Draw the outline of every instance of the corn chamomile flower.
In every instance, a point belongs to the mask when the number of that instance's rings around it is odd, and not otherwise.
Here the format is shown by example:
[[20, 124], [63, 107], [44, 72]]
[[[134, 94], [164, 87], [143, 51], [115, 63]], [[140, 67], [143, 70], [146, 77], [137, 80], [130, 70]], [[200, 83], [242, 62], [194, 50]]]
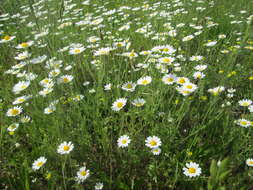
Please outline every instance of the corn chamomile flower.
[[54, 106], [50, 106], [44, 109], [44, 114], [48, 114], [46, 115], [53, 113], [56, 109], [56, 107]]
[[20, 61], [21, 60], [27, 59], [27, 58], [31, 56], [31, 54], [30, 54], [26, 51], [21, 53], [20, 53], [15, 57], [13, 58]]
[[26, 115], [26, 116], [21, 117], [20, 122], [23, 123], [29, 123], [27, 122], [31, 121], [31, 117], [30, 117]]
[[34, 42], [32, 41], [27, 41], [29, 42], [25, 42], [18, 44], [19, 45], [15, 48], [19, 49], [22, 49], [27, 48], [33, 45]]
[[122, 88], [123, 90], [133, 92], [135, 90], [136, 86], [136, 84], [132, 82], [126, 82], [126, 83], [122, 85]]
[[9, 132], [13, 132], [19, 127], [19, 123], [14, 123], [10, 125], [9, 125], [7, 129]]
[[253, 167], [253, 159], [251, 158], [250, 158], [246, 160], [246, 164], [251, 167]]
[[215, 96], [219, 95], [219, 94], [225, 90], [225, 87], [221, 86], [216, 87], [211, 89], [208, 89], [208, 92]]
[[146, 144], [145, 145], [150, 148], [152, 149], [157, 148], [161, 145], [161, 141], [160, 138], [159, 138], [156, 136], [149, 136], [145, 141]]
[[95, 184], [95, 190], [102, 190], [103, 188], [103, 183], [99, 182]]
[[111, 108], [112, 108], [113, 111], [118, 111], [122, 109], [126, 104], [127, 100], [126, 98], [120, 98], [118, 99], [113, 103]]
[[46, 163], [47, 159], [45, 157], [41, 157], [39, 158], [33, 162], [32, 169], [34, 170], [38, 170]]
[[124, 135], [120, 137], [117, 141], [118, 147], [123, 148], [128, 146], [131, 141], [132, 140], [128, 137], [130, 136]]
[[189, 177], [196, 177], [200, 175], [201, 173], [201, 168], [198, 166], [200, 165], [194, 162], [189, 162], [191, 163], [186, 163], [186, 167], [183, 168], [184, 174], [185, 175]]
[[94, 52], [94, 56], [108, 55], [110, 52], [111, 51], [114, 49], [108, 47], [106, 48], [101, 48], [98, 50]]
[[146, 77], [143, 77], [139, 79], [138, 78], [137, 84], [140, 85], [144, 85], [145, 86], [151, 83], [152, 79], [152, 77], [148, 76], [144, 76]]
[[198, 56], [191, 56], [189, 60], [192, 61], [199, 61], [203, 59], [203, 56], [202, 56], [196, 55]]
[[14, 86], [12, 90], [14, 93], [14, 94], [18, 94], [22, 91], [26, 89], [30, 84], [30, 81], [21, 81], [16, 84]]
[[174, 83], [176, 83], [174, 82], [178, 79], [177, 78], [175, 75], [171, 74], [166, 74], [168, 75], [163, 76], [162, 80], [165, 84], [170, 85], [172, 85]]
[[15, 107], [8, 109], [7, 113], [5, 114], [9, 117], [13, 117], [19, 115], [21, 113], [22, 113], [23, 110], [22, 107], [16, 106]]
[[251, 126], [251, 121], [249, 121], [245, 119], [241, 118], [243, 119], [238, 119], [236, 122], [239, 126], [247, 128], [247, 127]]
[[193, 75], [194, 79], [201, 79], [205, 77], [205, 74], [201, 72], [197, 71], [196, 73], [195, 71]]
[[72, 81], [74, 77], [71, 75], [65, 75], [61, 76], [58, 80], [59, 83], [68, 83]]
[[172, 63], [175, 59], [176, 58], [170, 57], [161, 57], [163, 58], [159, 58], [158, 61], [159, 63], [168, 64], [166, 65], [171, 65]]
[[134, 99], [132, 102], [133, 105], [137, 107], [141, 107], [145, 105], [144, 104], [147, 102], [145, 100], [141, 98], [136, 98], [138, 99]]
[[67, 142], [65, 141], [59, 145], [57, 151], [59, 154], [68, 154], [73, 150], [74, 146], [72, 143], [73, 142]]
[[13, 102], [12, 104], [14, 105], [18, 104], [22, 104], [24, 102], [28, 99], [28, 96], [20, 96], [22, 97], [17, 97]]
[[158, 147], [159, 148], [154, 148], [150, 151], [154, 154], [152, 155], [159, 155], [161, 153], [161, 149]]
[[238, 102], [240, 106], [245, 107], [247, 107], [251, 105], [252, 103], [252, 101], [248, 99], [245, 99], [241, 100]]
[[70, 55], [74, 55], [82, 53], [85, 49], [84, 47], [74, 47], [70, 49], [69, 52]]
[[7, 35], [3, 37], [0, 41], [0, 43], [5, 43], [10, 41], [16, 38], [14, 37], [16, 36], [11, 36]]
[[188, 78], [184, 77], [177, 77], [177, 79], [176, 83], [182, 85], [186, 83], [189, 83], [190, 82]]
[[83, 182], [90, 176], [90, 171], [85, 167], [87, 166], [82, 166], [84, 167], [81, 167], [77, 173], [76, 180], [78, 183], [82, 183]]

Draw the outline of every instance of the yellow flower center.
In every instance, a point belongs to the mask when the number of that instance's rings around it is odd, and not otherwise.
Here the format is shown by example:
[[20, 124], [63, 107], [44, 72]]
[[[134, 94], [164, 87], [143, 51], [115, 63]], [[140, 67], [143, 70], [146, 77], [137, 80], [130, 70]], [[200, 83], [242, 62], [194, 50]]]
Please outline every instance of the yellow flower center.
[[124, 138], [122, 141], [122, 144], [126, 144], [127, 142], [126, 138], [125, 140]]
[[123, 107], [123, 103], [122, 102], [118, 102], [116, 106], [119, 108]]
[[194, 87], [191, 85], [187, 85], [186, 88], [191, 89]]
[[248, 106], [249, 105], [248, 102], [244, 102], [243, 101], [242, 106]]
[[253, 165], [253, 161], [249, 161], [248, 163], [249, 165]]
[[43, 164], [43, 162], [38, 162], [37, 165], [39, 167], [41, 167]]
[[67, 145], [65, 145], [63, 148], [64, 151], [67, 151], [71, 148]]
[[123, 44], [119, 43], [115, 46], [120, 47], [122, 47], [122, 45]]
[[172, 62], [171, 61], [171, 59], [169, 58], [163, 58], [163, 62], [168, 63]]
[[20, 111], [16, 109], [12, 109], [11, 112], [12, 115], [17, 115], [19, 112]]
[[21, 45], [20, 43], [21, 47], [25, 48], [28, 47], [28, 43], [21, 43]]
[[65, 83], [69, 82], [69, 79], [67, 78], [63, 78], [63, 82]]
[[175, 80], [172, 78], [167, 78], [167, 82], [173, 82]]
[[83, 176], [86, 176], [87, 172], [84, 170], [79, 173]]
[[11, 37], [7, 35], [2, 39], [6, 40], [10, 40]]
[[128, 84], [127, 83], [126, 88], [131, 89], [132, 88], [132, 84]]
[[170, 50], [168, 48], [164, 48], [163, 50], [164, 52], [168, 52]]
[[17, 101], [21, 103], [25, 101], [25, 99], [21, 98]]
[[75, 49], [74, 52], [76, 53], [80, 53], [82, 51], [79, 49]]
[[157, 144], [158, 143], [154, 140], [150, 141], [150, 143], [151, 146], [156, 146]]
[[180, 78], [178, 81], [178, 82], [183, 84], [184, 83], [186, 82], [184, 78]]
[[243, 125], [247, 125], [247, 122], [245, 121], [241, 121], [240, 124]]
[[148, 84], [148, 80], [143, 80], [142, 83], [144, 85]]
[[189, 167], [188, 172], [192, 174], [195, 173], [196, 173], [196, 169], [194, 168], [190, 168]]

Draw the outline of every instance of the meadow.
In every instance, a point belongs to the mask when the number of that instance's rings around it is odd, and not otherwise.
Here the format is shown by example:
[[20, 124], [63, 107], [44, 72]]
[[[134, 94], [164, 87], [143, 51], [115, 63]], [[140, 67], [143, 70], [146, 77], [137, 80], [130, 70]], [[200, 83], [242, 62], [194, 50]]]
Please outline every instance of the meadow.
[[253, 0], [247, 0], [134, 0], [2, 0], [0, 7], [0, 178], [0, 189], [21, 190], [102, 190], [253, 190], [253, 34]]

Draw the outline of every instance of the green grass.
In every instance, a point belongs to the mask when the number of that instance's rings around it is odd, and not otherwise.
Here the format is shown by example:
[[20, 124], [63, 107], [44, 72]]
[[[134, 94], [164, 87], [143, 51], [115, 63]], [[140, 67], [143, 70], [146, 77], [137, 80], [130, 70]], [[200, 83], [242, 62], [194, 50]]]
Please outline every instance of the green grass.
[[[81, 0], [63, 1], [50, 0], [32, 1], [3, 0], [0, 6], [0, 15], [9, 14], [0, 18], [0, 40], [7, 36], [16, 36], [13, 40], [0, 44], [0, 95], [1, 101], [0, 124], [0, 189], [95, 189], [95, 183], [102, 182], [105, 189], [116, 190], [149, 189], [176, 189], [181, 190], [204, 189], [213, 190], [234, 189], [247, 190], [252, 189], [253, 169], [246, 164], [246, 159], [253, 158], [252, 139], [252, 127], [253, 115], [247, 107], [240, 106], [238, 102], [244, 99], [253, 100], [252, 91], [253, 73], [252, 69], [253, 29], [252, 23], [249, 19], [253, 9], [253, 4], [247, 0], [193, 1], [184, 0], [176, 1], [115, 1], [91, 1], [85, 6]], [[176, 90], [179, 84], [167, 85], [161, 80], [169, 71], [178, 77], [186, 77], [199, 88], [185, 97]], [[38, 94], [43, 88], [39, 82], [48, 77], [51, 69], [45, 68], [52, 58], [62, 61], [59, 76], [51, 77], [54, 83], [53, 91], [44, 97]], [[137, 85], [133, 92], [125, 91], [120, 86], [129, 81], [136, 83], [143, 76], [152, 76], [152, 82], [145, 86]], [[153, 155], [150, 148], [144, 145], [148, 136], [158, 136], [161, 140], [161, 154]], [[173, 54], [168, 55], [153, 51], [151, 55], [146, 56], [139, 54], [145, 50], [149, 50], [160, 45], [170, 45], [177, 51]], [[182, 172], [188, 162], [196, 162], [202, 170], [199, 176], [190, 178]], [[20, 81], [28, 81], [27, 76], [32, 73], [37, 75], [28, 88], [18, 94], [12, 92], [13, 86]], [[95, 56], [94, 52], [105, 47], [113, 47], [114, 42], [124, 42], [127, 46], [115, 48], [107, 55]], [[81, 54], [69, 55], [69, 48], [62, 52], [58, 50], [79, 42], [85, 49]], [[62, 155], [57, 152], [57, 147], [65, 141], [73, 143], [74, 149], [68, 154]], [[28, 64], [18, 70], [12, 68], [22, 61], [14, 59], [18, 54], [27, 50], [31, 56], [23, 60]], [[82, 183], [78, 183], [75, 178], [79, 169], [84, 165], [91, 173]], [[208, 65], [203, 79], [194, 79], [195, 66]], [[120, 98], [127, 98], [127, 104], [119, 111], [112, 111], [112, 103]], [[175, 58], [172, 65], [163, 64], [165, 70], [158, 69], [159, 58], [168, 56]], [[6, 112], [15, 106], [20, 106], [24, 109], [21, 114], [15, 117], [7, 117]], [[131, 141], [127, 148], [118, 147], [117, 140], [123, 135], [128, 135]], [[35, 160], [43, 156], [48, 160], [39, 170], [33, 170], [32, 166]], [[21, 105], [11, 105], [15, 99], [24, 95], [33, 96]], [[57, 100], [56, 111], [50, 114], [44, 114], [44, 109]], [[67, 84], [58, 83], [59, 78], [64, 75], [73, 75], [73, 80]], [[44, 62], [33, 65], [29, 60], [43, 55], [48, 56]], [[130, 103], [137, 98], [142, 98], [147, 102], [141, 107], [136, 107]], [[218, 86], [224, 86], [225, 90], [215, 95], [207, 91]], [[22, 49], [16, 49], [17, 45], [29, 41], [35, 42], [32, 46]], [[241, 127], [236, 123], [242, 118], [251, 122], [248, 127]], [[133, 51], [139, 55], [135, 58], [123, 57], [123, 53]], [[19, 123], [19, 127], [12, 133], [7, 129], [13, 123]], [[200, 54], [204, 58], [199, 61], [190, 61], [190, 57]], [[174, 28], [178, 34], [173, 38], [167, 33]], [[192, 40], [184, 42], [183, 37], [196, 34]], [[210, 41], [218, 41], [212, 48], [204, 45]], [[94, 43], [87, 40], [93, 35], [100, 39]], [[20, 121], [23, 116], [29, 116], [31, 120], [25, 123]], [[100, 24], [91, 24], [97, 18], [104, 18]], [[127, 25], [131, 24], [128, 30], [119, 31], [120, 27]], [[231, 88], [235, 89], [232, 98], [227, 97]], [[111, 90], [105, 90], [104, 85], [111, 83]], [[44, 36], [36, 38], [35, 35], [48, 31]], [[139, 28], [148, 29], [143, 33], [136, 32]], [[83, 95], [83, 99], [75, 100], [76, 95]], [[171, 23], [171, 28], [165, 27], [165, 23]], [[85, 21], [84, 25], [78, 26], [79, 21]], [[218, 38], [222, 34], [227, 36], [223, 39]], [[148, 64], [143, 69], [139, 64]], [[64, 69], [69, 65], [73, 67], [69, 70]], [[58, 27], [67, 22], [68, 26]], [[202, 11], [196, 9], [200, 7], [206, 9]], [[193, 26], [204, 27], [198, 30]], [[89, 80], [89, 85], [82, 84]], [[11, 69], [12, 74], [5, 73]]]

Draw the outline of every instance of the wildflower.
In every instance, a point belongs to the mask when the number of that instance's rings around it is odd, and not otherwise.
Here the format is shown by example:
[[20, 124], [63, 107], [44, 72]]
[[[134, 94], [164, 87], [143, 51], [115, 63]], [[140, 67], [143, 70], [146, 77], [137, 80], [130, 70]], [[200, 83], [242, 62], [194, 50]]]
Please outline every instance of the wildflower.
[[112, 105], [112, 110], [114, 111], [118, 111], [122, 109], [126, 104], [127, 100], [126, 98], [120, 98], [116, 100]]
[[95, 190], [102, 190], [103, 188], [103, 183], [99, 182], [100, 183], [96, 183], [95, 186]]
[[203, 59], [203, 56], [191, 56], [189, 60], [192, 61], [199, 61]]
[[5, 37], [1, 39], [0, 42], [1, 43], [5, 43], [10, 41], [14, 39], [15, 37], [16, 36], [12, 36], [6, 35], [7, 36], [3, 36]]
[[14, 132], [19, 126], [19, 124], [18, 123], [14, 123], [10, 125], [7, 129], [9, 132]]
[[85, 181], [89, 176], [90, 175], [90, 171], [87, 169], [86, 168], [84, 165], [83, 167], [81, 167], [77, 173], [76, 181], [79, 183], [81, 183]]
[[47, 159], [45, 157], [41, 157], [39, 158], [33, 162], [32, 169], [34, 170], [38, 170], [46, 163]]
[[137, 107], [141, 107], [147, 102], [145, 100], [141, 98], [138, 98], [134, 100], [133, 99], [132, 104]]
[[15, 58], [14, 56], [15, 59], [21, 61], [19, 60], [23, 60], [31, 56], [30, 55], [26, 50], [25, 52], [19, 53]]
[[248, 99], [245, 99], [241, 100], [238, 102], [240, 106], [245, 107], [247, 107], [251, 105], [252, 103], [252, 101]]
[[72, 143], [73, 142], [67, 142], [65, 141], [59, 145], [57, 151], [59, 154], [68, 154], [73, 150], [74, 146]]
[[108, 91], [112, 89], [111, 88], [112, 84], [110, 82], [108, 85], [107, 83], [104, 87], [104, 90]]
[[197, 85], [196, 85], [192, 83], [188, 82], [189, 83], [184, 83], [182, 87], [183, 89], [193, 92], [198, 88]]
[[212, 89], [208, 89], [208, 92], [215, 96], [219, 95], [221, 92], [225, 90], [226, 89], [222, 86], [217, 86], [219, 87], [216, 87]]
[[69, 52], [70, 55], [73, 55], [82, 53], [85, 49], [84, 47], [74, 47], [70, 49]]
[[56, 109], [56, 107], [54, 106], [50, 106], [44, 109], [44, 114], [49, 114], [53, 113]]
[[20, 97], [19, 97], [14, 100], [12, 104], [14, 105], [23, 103], [24, 102], [29, 98], [26, 96], [22, 96]]
[[200, 169], [199, 164], [192, 162], [188, 163], [186, 163], [186, 167], [183, 168], [184, 174], [185, 175], [189, 177], [195, 177], [200, 175], [201, 173], [201, 167]]
[[252, 114], [253, 110], [253, 105], [252, 105], [248, 106], [249, 113], [250, 111]]
[[176, 76], [172, 74], [168, 74], [168, 75], [163, 76], [162, 80], [165, 84], [170, 85], [174, 83], [176, 83], [174, 82], [178, 79], [177, 78]]
[[185, 37], [181, 40], [184, 42], [192, 40], [194, 37], [193, 35], [189, 35]]
[[123, 90], [133, 92], [135, 90], [136, 86], [136, 84], [132, 82], [126, 82], [126, 83], [122, 85], [122, 88]]
[[30, 85], [30, 81], [21, 81], [16, 84], [14, 86], [12, 90], [15, 94], [19, 94], [20, 92], [24, 90]]
[[29, 42], [24, 42], [20, 44], [17, 44], [19, 45], [15, 48], [19, 49], [22, 49], [32, 46], [34, 42], [32, 41], [27, 41]]
[[172, 57], [162, 57], [164, 58], [160, 58], [159, 57], [158, 62], [163, 63], [169, 65], [173, 64], [172, 63], [175, 59]]
[[154, 148], [150, 151], [155, 155], [159, 155], [161, 153], [161, 149], [159, 148]]
[[135, 50], [130, 51], [132, 52], [126, 52], [122, 54], [122, 55], [127, 57], [131, 59], [139, 56], [138, 55], [138, 54], [133, 51]]
[[152, 79], [152, 77], [148, 76], [147, 76], [140, 78], [137, 82], [138, 85], [144, 85], [145, 86], [151, 83]]
[[177, 77], [177, 82], [176, 80], [177, 84], [178, 84], [182, 85], [186, 83], [190, 82], [188, 78], [184, 77]]
[[153, 149], [154, 148], [158, 148], [161, 144], [161, 142], [160, 138], [159, 138], [156, 136], [151, 136], [153, 137], [149, 136], [145, 141], [146, 144], [144, 144], [148, 147]]
[[247, 120], [242, 118], [242, 119], [237, 120], [236, 122], [239, 126], [247, 128], [247, 127], [251, 126], [251, 122]]
[[9, 109], [8, 110], [6, 114], [8, 117], [11, 117], [19, 115], [23, 110], [22, 107], [17, 106]]
[[20, 121], [22, 122], [20, 123], [27, 123], [32, 119], [28, 116], [25, 116], [21, 117]]
[[246, 164], [251, 167], [253, 167], [253, 159], [251, 158], [250, 158], [246, 160]]
[[211, 41], [207, 43], [206, 42], [205, 46], [210, 47], [215, 46], [217, 43], [217, 41]]
[[65, 75], [61, 76], [58, 80], [59, 83], [68, 83], [72, 81], [74, 77], [71, 75]]
[[195, 80], [196, 79], [200, 79], [205, 77], [205, 74], [201, 72], [197, 71], [199, 72], [194, 72], [193, 76]]
[[94, 56], [106, 55], [110, 54], [108, 53], [113, 49], [108, 47], [106, 48], [102, 48], [96, 51], [95, 50]]
[[131, 141], [132, 140], [128, 137], [130, 136], [124, 135], [122, 136], [117, 140], [118, 146], [118, 147], [122, 147], [123, 148], [128, 146]]

